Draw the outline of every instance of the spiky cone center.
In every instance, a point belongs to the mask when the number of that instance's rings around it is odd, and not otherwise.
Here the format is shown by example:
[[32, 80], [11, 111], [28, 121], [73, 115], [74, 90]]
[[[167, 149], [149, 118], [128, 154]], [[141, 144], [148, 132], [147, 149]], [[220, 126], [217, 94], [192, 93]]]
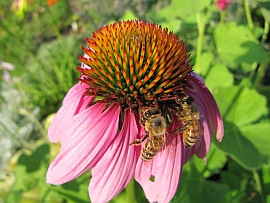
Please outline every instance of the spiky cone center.
[[139, 108], [142, 106], [157, 106], [167, 101], [171, 101], [178, 97], [185, 92], [186, 84], [186, 75], [192, 71], [192, 67], [189, 62], [189, 54], [182, 40], [181, 40], [171, 32], [157, 25], [142, 21], [121, 21], [119, 22], [105, 26], [94, 32], [92, 38], [87, 38], [88, 48], [83, 47], [84, 53], [90, 57], [88, 58], [81, 56], [79, 58], [82, 62], [90, 67], [89, 69], [78, 67], [76, 68], [82, 75], [80, 81], [89, 85], [89, 87], [86, 91], [86, 95], [95, 96], [99, 98], [98, 102], [109, 103], [118, 102], [124, 108]]

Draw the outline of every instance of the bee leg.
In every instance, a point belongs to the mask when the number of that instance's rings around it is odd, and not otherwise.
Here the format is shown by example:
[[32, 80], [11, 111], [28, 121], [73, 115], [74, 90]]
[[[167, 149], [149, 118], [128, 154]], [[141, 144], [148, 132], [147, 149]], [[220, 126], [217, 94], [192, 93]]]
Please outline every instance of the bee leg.
[[177, 128], [173, 131], [170, 133], [174, 133], [178, 134], [185, 130], [186, 129], [191, 125], [191, 121], [190, 120], [187, 124], [179, 128]]
[[136, 139], [132, 141], [129, 145], [129, 146], [132, 145], [138, 146], [142, 144], [144, 140], [148, 137], [148, 134], [147, 134], [140, 140], [141, 139]]

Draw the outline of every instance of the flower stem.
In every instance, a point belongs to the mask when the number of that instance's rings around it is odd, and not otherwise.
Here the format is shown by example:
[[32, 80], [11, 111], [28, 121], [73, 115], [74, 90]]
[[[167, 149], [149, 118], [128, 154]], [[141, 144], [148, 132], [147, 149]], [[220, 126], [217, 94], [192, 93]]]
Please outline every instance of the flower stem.
[[248, 24], [250, 29], [253, 30], [254, 28], [254, 26], [250, 10], [249, 5], [249, 4], [248, 0], [245, 0], [245, 4], [244, 4], [246, 16]]
[[197, 17], [198, 34], [197, 48], [196, 59], [196, 67], [195, 65], [196, 71], [199, 75], [200, 73], [202, 68], [201, 65], [201, 58], [202, 50], [203, 40], [205, 29], [206, 20], [206, 16], [205, 14], [201, 15], [201, 13], [197, 13], [196, 17]]
[[226, 15], [226, 10], [222, 10], [220, 13], [220, 25], [224, 24], [225, 19]]
[[263, 45], [265, 42], [266, 41], [269, 30], [269, 21], [265, 19], [264, 25], [264, 29], [260, 44]]
[[134, 189], [135, 191], [134, 184], [134, 179], [133, 177], [126, 188], [127, 202], [128, 203], [135, 203], [135, 193]]
[[260, 197], [263, 203], [264, 201], [265, 203], [264, 199], [264, 195], [263, 194], [261, 182], [258, 172], [255, 170], [253, 170], [253, 174], [255, 182], [256, 182], [257, 188], [256, 188], [260, 195]]
[[[255, 70], [258, 64], [256, 62], [255, 66], [253, 63], [251, 74], [250, 72], [250, 78], [252, 83], [252, 87], [258, 87], [261, 81], [265, 74], [265, 72], [267, 68], [270, 61], [269, 62], [269, 58], [266, 62], [261, 63], [257, 69], [258, 70]], [[261, 47], [264, 44], [267, 37], [267, 35], [269, 31], [269, 23], [266, 19], [265, 21], [264, 25], [264, 29], [262, 37], [260, 43]]]
[[[257, 70], [257, 72], [253, 81], [253, 84], [252, 84], [254, 88], [256, 88], [260, 85], [261, 81], [263, 78], [265, 74], [265, 72], [267, 68], [270, 61], [269, 59], [266, 62], [260, 64]], [[269, 56], [268, 54], [268, 59], [269, 57]]]

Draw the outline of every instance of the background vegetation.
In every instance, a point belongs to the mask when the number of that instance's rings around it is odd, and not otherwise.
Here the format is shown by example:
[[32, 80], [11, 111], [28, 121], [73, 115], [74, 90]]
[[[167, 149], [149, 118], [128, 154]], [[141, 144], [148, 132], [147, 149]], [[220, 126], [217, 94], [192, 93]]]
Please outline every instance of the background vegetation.
[[[270, 98], [270, 48], [269, 44], [270, 0], [233, 0], [226, 9], [220, 10], [214, 0], [109, 0], [105, 1], [83, 0], [74, 1], [56, 0], [41, 1], [25, 0], [0, 0], [0, 152], [0, 202], [8, 203], [23, 202], [21, 203], [53, 202], [58, 203], [89, 202], [87, 189], [90, 174], [85, 174], [73, 181], [60, 186], [52, 186], [45, 183], [46, 169], [59, 150], [59, 145], [48, 143], [47, 131], [50, 120], [61, 105], [62, 99], [71, 86], [77, 82], [78, 74], [75, 67], [80, 64], [77, 56], [82, 54], [81, 46], [85, 44], [86, 35], [91, 37], [92, 32], [105, 24], [122, 19], [141, 19], [160, 24], [172, 31], [185, 41], [192, 55], [195, 71], [204, 77], [208, 86], [218, 102], [225, 123], [225, 135], [222, 143], [218, 143], [213, 139], [206, 166], [202, 160], [194, 157], [185, 165], [178, 190], [172, 202], [206, 202], [211, 203], [221, 202], [270, 203], [270, 124], [269, 120]], [[135, 183], [137, 202], [147, 202], [140, 186]], [[127, 202], [125, 190], [110, 202]]]

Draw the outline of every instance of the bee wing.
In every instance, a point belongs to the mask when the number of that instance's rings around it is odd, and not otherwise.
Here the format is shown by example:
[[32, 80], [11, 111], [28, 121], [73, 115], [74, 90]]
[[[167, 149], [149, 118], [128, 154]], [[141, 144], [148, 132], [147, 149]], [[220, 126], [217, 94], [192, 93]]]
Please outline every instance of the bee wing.
[[202, 141], [202, 133], [201, 131], [198, 135], [197, 142], [196, 140], [195, 145], [196, 149], [199, 149], [200, 145]]
[[197, 121], [199, 122], [200, 132], [198, 135], [198, 138], [196, 143], [195, 144], [196, 149], [198, 149], [199, 148], [201, 143], [203, 140], [204, 128], [201, 122], [202, 121]]

